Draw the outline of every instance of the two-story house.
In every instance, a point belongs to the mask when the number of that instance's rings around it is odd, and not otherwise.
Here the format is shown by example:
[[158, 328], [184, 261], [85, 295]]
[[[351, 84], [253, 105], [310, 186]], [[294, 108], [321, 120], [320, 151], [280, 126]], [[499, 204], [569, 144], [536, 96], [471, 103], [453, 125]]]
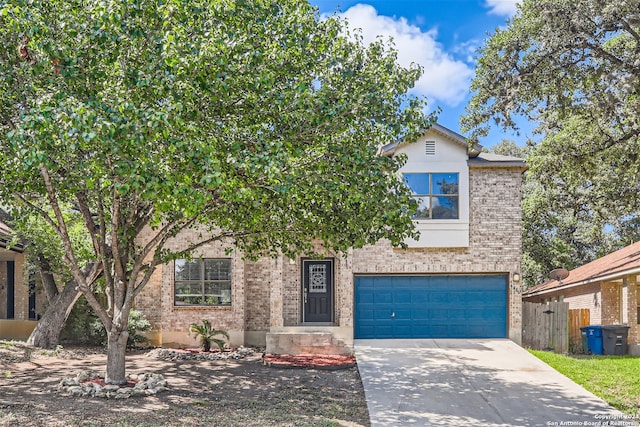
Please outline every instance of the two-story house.
[[[192, 261], [178, 260], [158, 268], [150, 282], [136, 300], [136, 307], [143, 311], [155, 328], [151, 338], [158, 344], [194, 344], [187, 335], [189, 324], [208, 318], [215, 327], [230, 332], [232, 344], [263, 345], [271, 353], [348, 353], [353, 351], [353, 340], [361, 338], [509, 338], [519, 343], [521, 338], [521, 287], [519, 279], [521, 263], [521, 176], [526, 168], [524, 160], [470, 150], [465, 137], [436, 124], [426, 131], [417, 142], [409, 144], [399, 142], [383, 147], [385, 155], [407, 154], [407, 161], [400, 172], [417, 199], [419, 208], [414, 218], [421, 237], [407, 242], [408, 249], [393, 247], [386, 241], [351, 251], [345, 256], [329, 254], [322, 260], [304, 258], [290, 259], [283, 255], [254, 262], [242, 260], [240, 254], [226, 255], [223, 246], [214, 244], [201, 248]], [[180, 235], [179, 239], [191, 239], [189, 231]]]

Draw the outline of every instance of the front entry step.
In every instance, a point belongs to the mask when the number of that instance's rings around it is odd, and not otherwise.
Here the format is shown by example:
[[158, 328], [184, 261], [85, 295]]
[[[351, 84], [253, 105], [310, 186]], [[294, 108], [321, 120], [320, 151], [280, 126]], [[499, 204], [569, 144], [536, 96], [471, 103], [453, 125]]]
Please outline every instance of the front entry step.
[[266, 353], [271, 354], [353, 354], [353, 349], [345, 344], [342, 340], [335, 338], [333, 334], [329, 332], [268, 332], [266, 335]]

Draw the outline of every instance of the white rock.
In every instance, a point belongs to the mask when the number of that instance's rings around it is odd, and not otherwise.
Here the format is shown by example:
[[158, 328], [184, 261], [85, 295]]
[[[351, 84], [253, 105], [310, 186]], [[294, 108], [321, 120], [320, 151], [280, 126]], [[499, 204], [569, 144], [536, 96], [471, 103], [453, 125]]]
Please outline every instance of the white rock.
[[79, 382], [74, 378], [67, 378], [63, 379], [61, 384], [64, 386], [74, 386], [79, 385]]
[[72, 386], [68, 388], [68, 392], [73, 396], [80, 396], [83, 394], [83, 390], [82, 387], [78, 386]]
[[134, 385], [134, 389], [143, 390], [147, 388], [147, 383], [143, 381], [140, 381]]
[[90, 376], [89, 372], [85, 371], [80, 371], [76, 376], [76, 380], [79, 382], [83, 382], [89, 379], [90, 377]]

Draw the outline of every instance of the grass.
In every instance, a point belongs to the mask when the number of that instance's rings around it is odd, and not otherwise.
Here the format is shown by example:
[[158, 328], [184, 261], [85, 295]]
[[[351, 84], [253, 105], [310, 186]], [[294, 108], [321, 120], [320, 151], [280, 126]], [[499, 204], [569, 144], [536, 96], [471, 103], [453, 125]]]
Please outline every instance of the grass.
[[629, 356], [565, 356], [549, 352], [529, 350], [531, 353], [561, 373], [607, 402], [614, 407], [629, 415], [640, 416], [640, 382], [638, 378], [640, 371], [640, 358]]

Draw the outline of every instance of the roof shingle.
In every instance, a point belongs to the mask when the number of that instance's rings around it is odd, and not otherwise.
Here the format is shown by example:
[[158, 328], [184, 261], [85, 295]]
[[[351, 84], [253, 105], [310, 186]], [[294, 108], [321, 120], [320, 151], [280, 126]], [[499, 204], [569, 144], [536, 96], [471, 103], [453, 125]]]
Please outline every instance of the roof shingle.
[[619, 276], [636, 269], [640, 269], [640, 241], [570, 271], [569, 276], [561, 281], [551, 280], [533, 287], [523, 292], [523, 296], [528, 296], [536, 294], [548, 292], [560, 287], [568, 287], [600, 280], [605, 277], [612, 278]]

